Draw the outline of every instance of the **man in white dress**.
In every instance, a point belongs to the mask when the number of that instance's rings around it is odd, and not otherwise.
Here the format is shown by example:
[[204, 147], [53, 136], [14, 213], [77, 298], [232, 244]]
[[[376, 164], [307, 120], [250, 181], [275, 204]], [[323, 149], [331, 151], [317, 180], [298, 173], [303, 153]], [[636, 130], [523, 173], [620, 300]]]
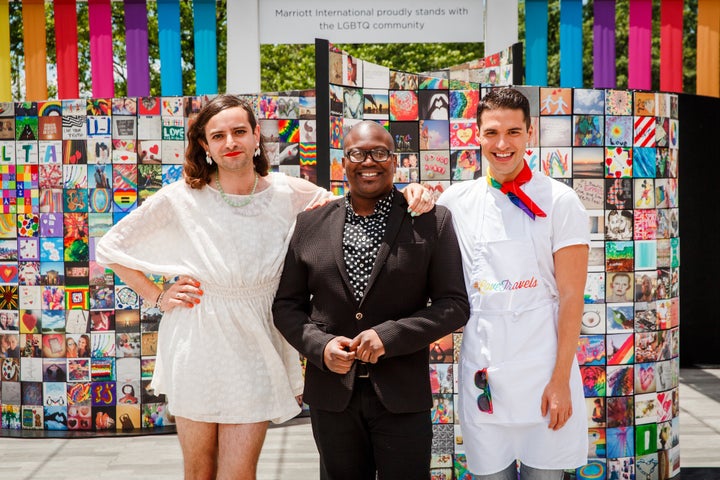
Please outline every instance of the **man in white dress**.
[[537, 172], [532, 172], [524, 160], [524, 154], [531, 132], [528, 100], [517, 89], [494, 89], [483, 98], [478, 109], [478, 122], [482, 152], [489, 165], [487, 175], [476, 180], [454, 184], [440, 198], [438, 203], [450, 208], [462, 253], [465, 279], [472, 311], [470, 320], [464, 330], [460, 364], [460, 414], [469, 470], [482, 480], [517, 480], [517, 460], [522, 480], [561, 479], [564, 469], [580, 467], [586, 463], [588, 441], [584, 398], [580, 374], [575, 355], [580, 330], [588, 257], [589, 236], [587, 214], [572, 189]]

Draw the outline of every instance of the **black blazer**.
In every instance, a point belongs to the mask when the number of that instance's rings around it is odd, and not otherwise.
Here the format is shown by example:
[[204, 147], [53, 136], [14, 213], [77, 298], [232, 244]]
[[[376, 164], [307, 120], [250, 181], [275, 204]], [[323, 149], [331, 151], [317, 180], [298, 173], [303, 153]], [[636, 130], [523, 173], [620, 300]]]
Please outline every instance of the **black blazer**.
[[431, 212], [412, 218], [407, 212], [407, 203], [401, 194], [395, 192], [386, 230], [362, 301], [358, 303], [354, 298], [343, 258], [342, 241], [346, 210], [344, 199], [338, 199], [321, 208], [300, 214], [289, 246], [279, 287], [273, 306], [274, 324], [289, 342], [308, 359], [305, 378], [304, 399], [311, 407], [338, 412], [346, 408], [350, 400], [355, 380], [355, 364], [345, 376], [332, 372], [325, 367], [323, 357], [324, 347], [335, 336], [355, 337], [361, 331], [372, 328], [378, 333], [386, 352], [376, 364], [369, 364], [370, 380], [384, 406], [393, 414], [430, 410], [432, 403], [429, 375], [429, 344], [465, 324], [470, 314], [462, 268], [461, 257], [449, 210], [437, 205]]

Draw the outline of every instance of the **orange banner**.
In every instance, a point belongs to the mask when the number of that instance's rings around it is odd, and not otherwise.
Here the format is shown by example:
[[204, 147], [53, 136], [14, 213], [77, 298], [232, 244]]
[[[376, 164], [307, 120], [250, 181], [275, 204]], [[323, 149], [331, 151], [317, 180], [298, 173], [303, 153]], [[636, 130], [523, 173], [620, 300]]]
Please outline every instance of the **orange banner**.
[[698, 23], [697, 31], [696, 94], [701, 95], [720, 97], [720, 3], [716, 0], [699, 0], [697, 16]]
[[23, 0], [22, 13], [23, 23], [25, 66], [25, 76], [26, 92], [25, 99], [31, 101], [45, 100], [48, 96], [47, 91], [47, 77], [45, 17], [44, 0]]

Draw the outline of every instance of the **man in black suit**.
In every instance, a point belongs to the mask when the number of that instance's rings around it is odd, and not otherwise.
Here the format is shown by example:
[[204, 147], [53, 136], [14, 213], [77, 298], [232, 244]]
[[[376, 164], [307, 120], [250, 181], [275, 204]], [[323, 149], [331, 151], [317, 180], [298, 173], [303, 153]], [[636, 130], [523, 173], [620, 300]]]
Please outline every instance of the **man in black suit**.
[[407, 212], [407, 203], [392, 185], [396, 162], [391, 135], [379, 123], [364, 121], [353, 127], [344, 139], [345, 154], [343, 160], [351, 193], [319, 209], [299, 214], [273, 308], [274, 322], [284, 337], [308, 359], [303, 400], [309, 404], [314, 437], [320, 454], [322, 478], [330, 480], [375, 480], [377, 472], [380, 479], [429, 479], [432, 434], [428, 344], [465, 324], [469, 311], [460, 254], [449, 211], [439, 206], [416, 218]]

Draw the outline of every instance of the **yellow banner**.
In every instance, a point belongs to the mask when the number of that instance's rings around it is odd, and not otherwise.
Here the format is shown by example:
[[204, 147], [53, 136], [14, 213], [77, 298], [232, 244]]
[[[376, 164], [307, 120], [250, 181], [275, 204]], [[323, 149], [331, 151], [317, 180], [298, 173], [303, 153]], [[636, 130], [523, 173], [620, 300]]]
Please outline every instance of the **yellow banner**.
[[0, 0], [0, 101], [6, 102], [12, 101], [11, 80], [10, 40], [9, 23], [9, 7], [8, 0]]

